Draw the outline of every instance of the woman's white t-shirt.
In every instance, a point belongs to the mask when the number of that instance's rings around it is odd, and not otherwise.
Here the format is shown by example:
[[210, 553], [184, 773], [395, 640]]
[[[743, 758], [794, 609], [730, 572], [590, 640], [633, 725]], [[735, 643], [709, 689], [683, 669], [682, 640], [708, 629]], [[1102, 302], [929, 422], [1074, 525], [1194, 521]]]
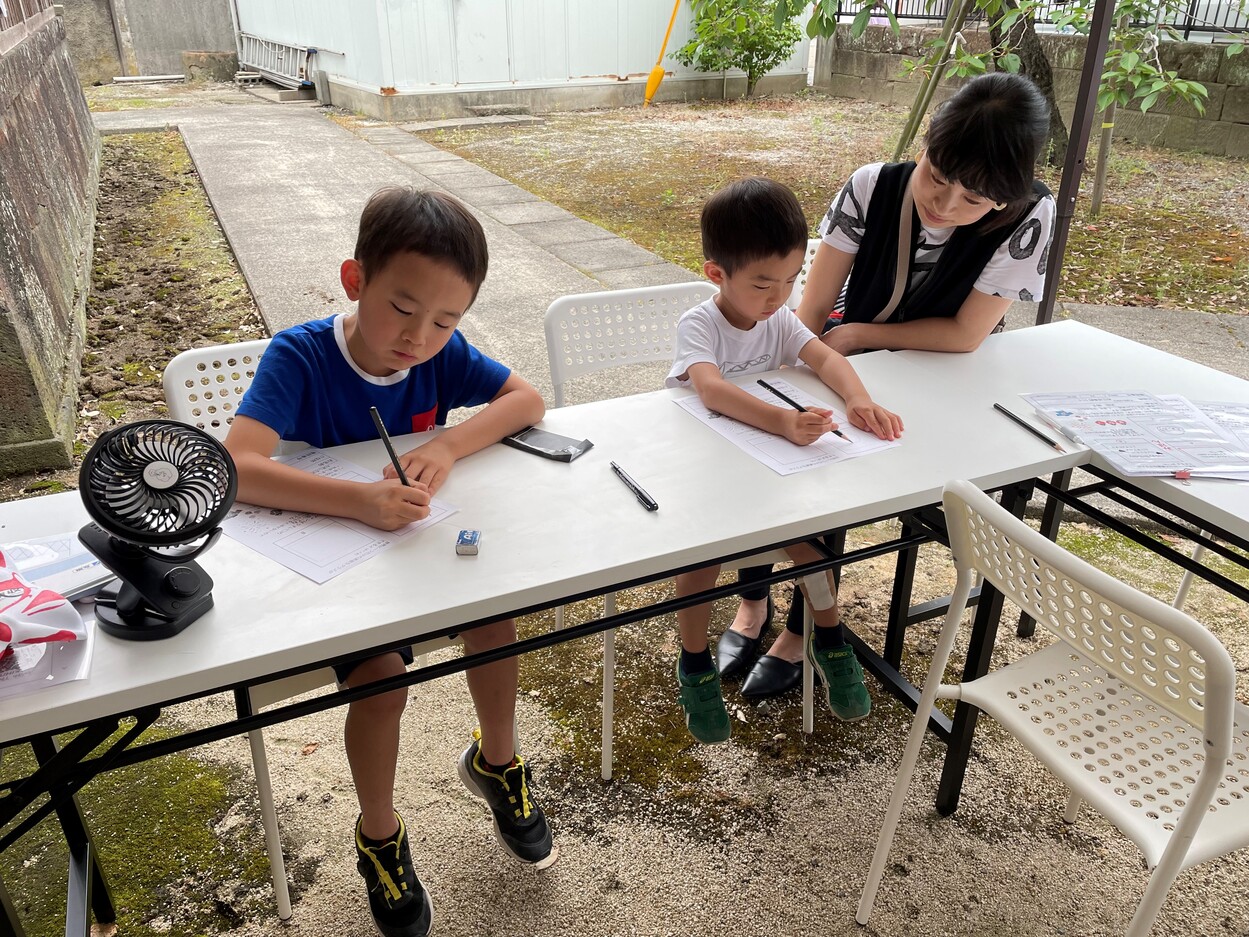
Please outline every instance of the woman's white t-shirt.
[[[974, 288], [985, 294], [1026, 301], [1037, 301], [1043, 288], [1046, 267], [1054, 230], [1055, 206], [1053, 197], [1047, 195], [1039, 200], [994, 253], [975, 283]], [[847, 253], [856, 254], [865, 232], [868, 209], [883, 163], [872, 163], [856, 170], [832, 204], [818, 230], [826, 244]], [[934, 268], [944, 249], [957, 227], [933, 228], [921, 224], [908, 292], [917, 288]]]

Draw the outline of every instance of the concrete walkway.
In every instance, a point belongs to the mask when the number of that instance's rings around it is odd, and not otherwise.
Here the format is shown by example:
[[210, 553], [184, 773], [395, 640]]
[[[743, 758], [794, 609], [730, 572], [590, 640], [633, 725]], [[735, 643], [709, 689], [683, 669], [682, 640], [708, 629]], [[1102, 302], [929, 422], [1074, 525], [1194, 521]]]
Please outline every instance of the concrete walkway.
[[[483, 224], [490, 247], [490, 273], [462, 329], [472, 342], [518, 371], [550, 397], [549, 374], [541, 322], [547, 305], [558, 295], [695, 280], [696, 275], [598, 227], [453, 154], [445, 152], [393, 125], [363, 125], [356, 134], [329, 120], [319, 107], [289, 105], [118, 111], [94, 115], [104, 134], [178, 128], [183, 136], [229, 242], [270, 330], [350, 309], [338, 281], [339, 264], [352, 253], [359, 213], [369, 195], [383, 185], [400, 183], [445, 190], [467, 203]], [[1165, 310], [1067, 304], [1057, 312], [1249, 379], [1249, 318]], [[654, 374], [624, 370], [595, 377], [595, 394], [605, 397], [658, 387]], [[1022, 304], [1009, 318], [1012, 328], [1031, 324], [1035, 312]]]

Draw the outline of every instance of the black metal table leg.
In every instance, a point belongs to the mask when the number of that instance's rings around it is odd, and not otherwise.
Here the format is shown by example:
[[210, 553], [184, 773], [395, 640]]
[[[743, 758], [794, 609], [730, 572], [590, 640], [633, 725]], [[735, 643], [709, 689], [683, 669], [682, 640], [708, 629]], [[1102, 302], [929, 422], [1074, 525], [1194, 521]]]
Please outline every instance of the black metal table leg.
[[[100, 866], [92, 840], [76, 795], [59, 802], [55, 809], [70, 851], [70, 867], [67, 900], [66, 937], [89, 936], [92, 911], [97, 923], [110, 924], [116, 922], [116, 914], [109, 887]], [[41, 736], [31, 741], [36, 758], [40, 764], [46, 764], [56, 756], [59, 746], [51, 736]]]
[[[957, 808], [980, 710], [961, 700], [956, 707], [935, 806], [941, 815], [949, 815]], [[985, 582], [982, 587], [974, 618], [969, 647], [963, 674], [963, 681], [969, 681], [987, 674], [1004, 600], [1000, 592]], [[1001, 499], [1002, 506], [1014, 516], [1021, 518], [1032, 491], [1031, 483], [1003, 488]]]
[[[1039, 531], [1048, 539], [1056, 542], [1061, 522], [1064, 505], [1056, 498], [1048, 497], [1043, 512]], [[1036, 621], [1025, 612], [1021, 613], [1017, 629], [1017, 636], [1025, 638], [1031, 637], [1035, 631]], [[1050, 481], [1052, 485], [1064, 491], [1069, 488], [1073, 471], [1070, 469], [1052, 474]]]
[[[910, 607], [919, 547], [915, 546], [898, 551], [890, 604], [883, 659], [895, 669], [900, 668], [903, 649], [905, 644], [905, 634], [909, 621]], [[902, 518], [902, 539], [922, 533], [924, 528], [907, 515]]]

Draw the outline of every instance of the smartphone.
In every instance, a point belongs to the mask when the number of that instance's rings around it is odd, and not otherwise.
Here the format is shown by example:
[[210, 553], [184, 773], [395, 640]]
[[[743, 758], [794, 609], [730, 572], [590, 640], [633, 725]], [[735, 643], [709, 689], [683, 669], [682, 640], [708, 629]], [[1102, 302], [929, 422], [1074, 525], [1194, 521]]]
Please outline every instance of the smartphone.
[[587, 439], [579, 440], [533, 427], [529, 427], [503, 438], [502, 442], [514, 448], [557, 461], [570, 462], [591, 448], [594, 444]]

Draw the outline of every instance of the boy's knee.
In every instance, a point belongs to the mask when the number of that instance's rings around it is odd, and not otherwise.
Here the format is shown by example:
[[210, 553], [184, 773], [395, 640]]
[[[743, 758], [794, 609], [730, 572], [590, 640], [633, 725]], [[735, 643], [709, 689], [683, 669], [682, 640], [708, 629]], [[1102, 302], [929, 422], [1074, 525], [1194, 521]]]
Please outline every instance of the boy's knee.
[[[355, 687], [402, 674], [406, 669], [403, 659], [396, 653], [389, 653], [363, 661], [355, 667], [345, 682], [347, 687]], [[408, 688], [404, 687], [355, 701], [350, 704], [352, 710], [367, 713], [370, 719], [398, 718], [402, 714], [407, 702]]]
[[470, 654], [493, 649], [514, 642], [517, 636], [515, 623], [514, 619], [506, 619], [464, 631], [462, 635], [465, 653]]

